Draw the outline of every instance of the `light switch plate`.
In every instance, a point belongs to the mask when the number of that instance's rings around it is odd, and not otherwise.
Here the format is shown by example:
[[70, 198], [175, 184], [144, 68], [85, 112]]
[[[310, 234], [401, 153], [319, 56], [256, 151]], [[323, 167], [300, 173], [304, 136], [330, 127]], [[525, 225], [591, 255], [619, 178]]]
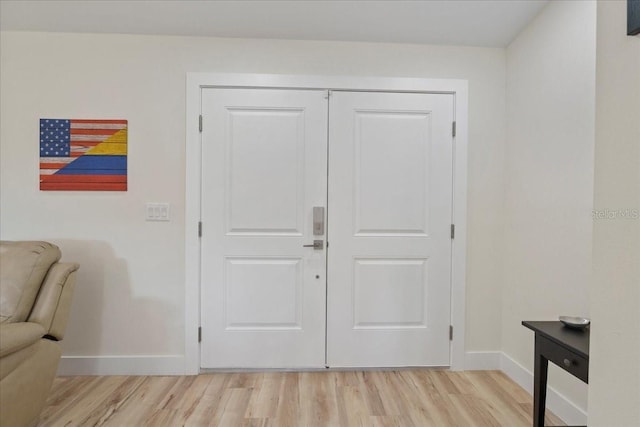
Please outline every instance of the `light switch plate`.
[[170, 221], [170, 207], [169, 203], [146, 203], [145, 208], [145, 221]]

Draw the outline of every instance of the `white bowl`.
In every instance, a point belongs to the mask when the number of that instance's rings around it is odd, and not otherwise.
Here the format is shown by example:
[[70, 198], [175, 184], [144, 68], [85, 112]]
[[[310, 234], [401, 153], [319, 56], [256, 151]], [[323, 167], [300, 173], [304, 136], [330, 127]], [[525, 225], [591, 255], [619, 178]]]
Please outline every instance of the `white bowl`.
[[590, 320], [586, 318], [581, 317], [567, 316], [559, 316], [559, 320], [566, 326], [576, 329], [584, 329], [590, 324]]

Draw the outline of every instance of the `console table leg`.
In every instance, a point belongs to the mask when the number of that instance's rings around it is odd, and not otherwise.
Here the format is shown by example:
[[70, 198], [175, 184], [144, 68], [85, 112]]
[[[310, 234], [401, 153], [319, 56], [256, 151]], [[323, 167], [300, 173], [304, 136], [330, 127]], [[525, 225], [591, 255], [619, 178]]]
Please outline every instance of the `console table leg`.
[[547, 387], [548, 360], [541, 355], [536, 334], [535, 347], [534, 378], [534, 400], [533, 423], [533, 427], [543, 427], [545, 420], [546, 391]]

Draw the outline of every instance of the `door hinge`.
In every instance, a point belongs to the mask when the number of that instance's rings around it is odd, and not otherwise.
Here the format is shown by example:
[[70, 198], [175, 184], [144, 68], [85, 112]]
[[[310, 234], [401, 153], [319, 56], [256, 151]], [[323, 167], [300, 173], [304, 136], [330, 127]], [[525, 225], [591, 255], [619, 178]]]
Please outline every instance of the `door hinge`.
[[453, 327], [451, 324], [449, 327], [449, 338], [451, 342], [453, 339]]
[[202, 328], [200, 327], [198, 327], [198, 342], [200, 343], [202, 340]]
[[451, 224], [451, 239], [454, 239], [455, 237], [455, 224]]
[[452, 124], [452, 136], [455, 137], [456, 135], [456, 121], [453, 121]]
[[202, 231], [203, 225], [202, 227], [202, 222], [200, 222], [202, 221], [198, 222], [198, 237], [202, 237]]
[[203, 116], [201, 115], [199, 115], [199, 132], [202, 132], [203, 128]]

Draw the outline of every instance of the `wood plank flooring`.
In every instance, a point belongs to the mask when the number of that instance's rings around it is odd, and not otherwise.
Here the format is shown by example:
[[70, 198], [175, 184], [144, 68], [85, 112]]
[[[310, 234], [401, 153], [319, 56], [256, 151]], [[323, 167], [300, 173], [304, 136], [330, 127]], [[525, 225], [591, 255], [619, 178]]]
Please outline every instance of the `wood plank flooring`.
[[[60, 377], [55, 380], [47, 405], [41, 416], [40, 426], [168, 426], [299, 427], [331, 426], [382, 426], [407, 427], [488, 426], [529, 427], [532, 423], [532, 397], [500, 371], [473, 371], [457, 372], [429, 369], [413, 369], [392, 371], [221, 373], [171, 377], [147, 376]], [[547, 411], [546, 425], [565, 425]]]

